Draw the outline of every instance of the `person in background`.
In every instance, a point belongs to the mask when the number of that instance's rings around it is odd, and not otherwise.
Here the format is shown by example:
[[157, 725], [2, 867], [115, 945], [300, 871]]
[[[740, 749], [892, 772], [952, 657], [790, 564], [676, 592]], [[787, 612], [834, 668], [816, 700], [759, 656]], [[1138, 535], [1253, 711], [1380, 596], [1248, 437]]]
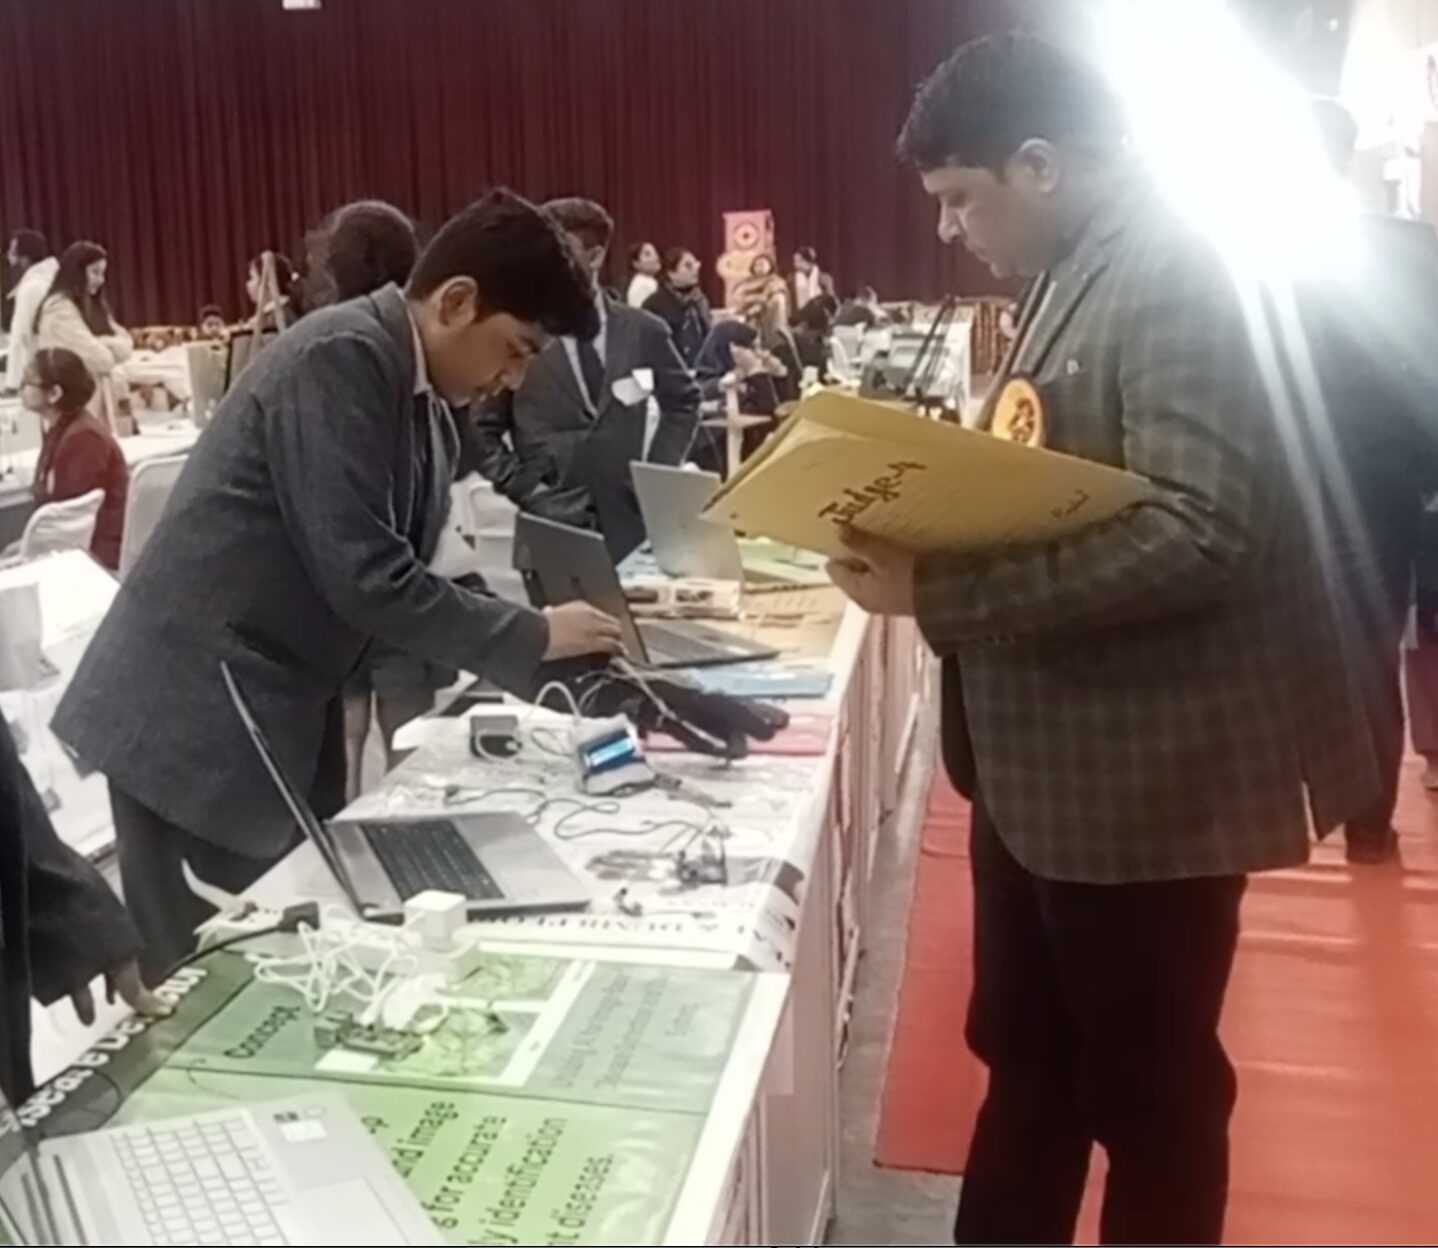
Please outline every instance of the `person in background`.
[[592, 279], [599, 333], [588, 339], [561, 338], [545, 347], [520, 388], [481, 405], [475, 420], [482, 474], [523, 510], [577, 526], [598, 528], [617, 563], [642, 544], [646, 531], [633, 486], [631, 464], [638, 461], [674, 466], [685, 461], [698, 425], [699, 393], [663, 319], [611, 299], [599, 286], [615, 226], [604, 207], [588, 199], [566, 198], [547, 203], [544, 210], [568, 236]]
[[[1438, 333], [1438, 235], [1427, 223], [1380, 216], [1363, 216], [1358, 234], [1363, 250], [1361, 281], [1332, 277], [1299, 282], [1295, 301], [1324, 398], [1325, 434], [1311, 449], [1332, 535], [1328, 543], [1349, 616], [1348, 662], [1364, 688], [1374, 743], [1385, 779], [1379, 798], [1344, 828], [1348, 861], [1376, 866], [1399, 857], [1398, 833], [1394, 827], [1404, 749], [1402, 643], [1409, 617], [1426, 498], [1438, 489], [1438, 425], [1435, 421], [1435, 375], [1430, 363]], [[1335, 174], [1348, 179], [1359, 132], [1350, 114], [1333, 99], [1313, 100], [1312, 117]]]
[[759, 349], [779, 366], [771, 373], [779, 404], [793, 403], [801, 396], [804, 369], [796, 339], [782, 315], [782, 308], [778, 302], [772, 300], [763, 304], [754, 322], [757, 330]]
[[684, 248], [671, 248], [664, 256], [663, 272], [658, 290], [644, 303], [644, 310], [656, 315], [669, 326], [675, 347], [686, 364], [692, 368], [712, 326], [712, 313], [710, 305], [700, 285], [702, 264], [694, 253]]
[[[335, 210], [310, 240], [306, 312], [366, 296], [392, 285], [406, 285], [419, 256], [418, 236], [413, 221], [399, 209], [383, 201], [358, 201]], [[372, 727], [377, 727], [384, 748], [386, 769], [392, 769], [402, 758], [395, 748], [395, 737], [400, 728], [434, 708], [436, 691], [455, 680], [454, 670], [427, 662], [382, 642], [373, 643], [343, 690], [347, 802], [361, 794], [363, 757]]]
[[1031, 36], [1007, 33], [966, 44], [921, 87], [898, 146], [937, 205], [941, 240], [963, 245], [1002, 279], [1033, 277], [1060, 314], [1025, 318], [1012, 368], [1042, 396], [1048, 447], [1146, 477], [1153, 493], [1121, 514], [1066, 536], [990, 551], [913, 552], [852, 530], [828, 572], [842, 591], [871, 614], [913, 618], [942, 662], [943, 756], [953, 783], [973, 801], [974, 977], [966, 1037], [990, 1075], [966, 1163], [954, 1238], [960, 1243], [1072, 1243], [1095, 1145], [1108, 1159], [1099, 1235], [1110, 1244], [1222, 1244], [1229, 1185], [1229, 1125], [1238, 1085], [1219, 1032], [1249, 872], [1295, 867], [1308, 859], [1310, 821], [1327, 833], [1372, 799], [1379, 783], [1360, 693], [1352, 679], [1305, 497], [1312, 485], [1292, 456], [1228, 264], [1164, 199], [1129, 154], [1123, 108], [1088, 62]]
[[811, 246], [803, 246], [796, 250], [793, 259], [793, 307], [799, 310], [825, 294], [825, 274], [820, 270], [817, 250]]
[[22, 1105], [36, 1090], [30, 1055], [32, 998], [47, 1006], [69, 996], [82, 1025], [93, 1025], [97, 1011], [90, 984], [102, 976], [111, 1001], [118, 995], [136, 1013], [153, 1019], [167, 1015], [169, 1009], [143, 986], [138, 963], [140, 939], [123, 905], [93, 865], [59, 838], [6, 725], [0, 718], [0, 1088], [11, 1105]]
[[109, 255], [96, 243], [83, 241], [72, 244], [62, 256], [50, 290], [35, 315], [34, 340], [36, 349], [66, 349], [78, 355], [97, 382], [120, 378], [119, 370], [133, 352], [132, 336], [116, 322], [105, 295]]
[[519, 384], [547, 333], [593, 336], [596, 318], [589, 281], [559, 230], [530, 203], [498, 190], [455, 215], [427, 247], [407, 284], [316, 312], [276, 339], [239, 378], [189, 457], [161, 520], [86, 652], [52, 720], [52, 731], [109, 784], [123, 892], [144, 938], [144, 968], [152, 983], [195, 947], [195, 928], [213, 913], [187, 886], [182, 867], [226, 891], [240, 893], [283, 858], [295, 844], [296, 826], [237, 716], [220, 674], [223, 661], [249, 696], [278, 762], [324, 818], [344, 804], [342, 686], [375, 639], [435, 663], [488, 676], [512, 692], [533, 695], [545, 661], [619, 651], [618, 623], [584, 602], [538, 611], [465, 590], [429, 569], [444, 527], [459, 442], [450, 405]]
[[853, 297], [839, 305], [834, 316], [834, 326], [839, 327], [858, 327], [868, 330], [885, 323], [887, 318], [881, 305], [876, 290], [870, 286], [859, 287]]
[[[784, 365], [761, 347], [759, 331], [747, 322], [730, 320], [715, 324], [701, 352], [695, 370], [703, 402], [710, 407], [728, 410], [734, 405], [744, 415], [775, 416], [781, 403], [776, 379], [785, 373]], [[728, 470], [727, 443], [723, 429], [701, 426], [693, 460], [704, 469], [726, 475]], [[743, 432], [743, 452], [746, 457], [764, 441], [770, 429], [757, 425]]]
[[743, 317], [755, 319], [767, 309], [773, 308], [781, 323], [787, 326], [789, 315], [789, 289], [777, 270], [773, 257], [767, 254], [759, 254], [751, 262], [750, 275], [737, 285], [734, 292], [735, 306]]
[[51, 255], [45, 236], [33, 230], [19, 230], [10, 239], [6, 258], [12, 275], [12, 307], [4, 390], [11, 393], [18, 391], [24, 377], [27, 364], [35, 349], [35, 324], [40, 305], [48, 294], [59, 268], [59, 260]]
[[632, 247], [630, 253], [630, 269], [631, 275], [626, 295], [626, 302], [631, 308], [642, 309], [646, 303], [659, 289], [659, 275], [664, 267], [656, 245], [647, 241]]
[[199, 337], [204, 340], [215, 341], [222, 341], [228, 336], [229, 326], [221, 308], [214, 304], [207, 304], [200, 309], [198, 321]]
[[110, 571], [118, 571], [130, 474], [122, 451], [112, 432], [88, 410], [97, 385], [81, 358], [70, 350], [58, 348], [37, 350], [27, 369], [21, 391], [22, 404], [41, 418], [44, 433], [33, 484], [34, 501], [41, 505], [75, 499], [98, 489], [104, 493], [90, 550], [95, 559]]
[[370, 294], [390, 284], [404, 285], [413, 270], [420, 252], [417, 230], [412, 220], [401, 210], [384, 201], [368, 200], [347, 204], [331, 214], [312, 243], [310, 255], [311, 282], [305, 300], [306, 311]]
[[826, 370], [829, 360], [829, 347], [834, 318], [838, 308], [838, 301], [829, 295], [822, 295], [800, 308], [795, 317], [794, 326], [794, 339], [798, 352], [801, 365], [804, 369], [815, 368], [822, 378]]
[[[273, 331], [293, 324], [301, 312], [294, 297], [299, 286], [299, 278], [289, 258], [280, 251], [266, 250], [251, 260], [247, 269], [246, 294], [254, 310], [247, 324], [258, 318], [260, 332]], [[266, 288], [265, 277], [267, 262], [271, 265], [274, 278], [270, 288]]]

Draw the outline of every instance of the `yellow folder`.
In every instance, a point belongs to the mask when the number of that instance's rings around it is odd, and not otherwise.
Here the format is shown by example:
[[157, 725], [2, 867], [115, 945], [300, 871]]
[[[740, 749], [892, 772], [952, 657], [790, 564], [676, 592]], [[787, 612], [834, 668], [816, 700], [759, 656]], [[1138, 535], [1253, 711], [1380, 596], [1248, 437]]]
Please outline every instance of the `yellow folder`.
[[1136, 475], [1071, 456], [1024, 445], [922, 416], [894, 404], [860, 398], [837, 391], [823, 391], [805, 400], [711, 501], [703, 515], [743, 533], [766, 537], [834, 557], [845, 553], [838, 535], [845, 523], [916, 551], [979, 550], [1049, 541], [1109, 518], [1149, 497], [1152, 486]]

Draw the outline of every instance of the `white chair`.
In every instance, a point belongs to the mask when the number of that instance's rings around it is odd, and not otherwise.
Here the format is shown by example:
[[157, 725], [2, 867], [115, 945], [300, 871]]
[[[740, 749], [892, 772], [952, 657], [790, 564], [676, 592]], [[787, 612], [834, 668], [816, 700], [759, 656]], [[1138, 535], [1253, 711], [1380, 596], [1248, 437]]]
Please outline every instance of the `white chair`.
[[855, 326], [841, 326], [834, 329], [831, 335], [829, 369], [831, 374], [842, 384], [854, 384], [859, 381], [862, 371], [861, 353], [864, 334], [863, 328]]
[[135, 467], [130, 479], [124, 530], [121, 542], [119, 576], [122, 581], [128, 576], [162, 517], [170, 495], [187, 459], [185, 454], [148, 459]]
[[219, 402], [224, 394], [227, 356], [224, 348], [216, 344], [206, 343], [192, 343], [185, 346], [185, 359], [191, 394], [190, 400], [192, 419], [197, 428], [202, 430], [207, 427]]
[[105, 500], [105, 492], [100, 488], [73, 499], [42, 505], [29, 518], [19, 543], [19, 555], [23, 561], [69, 550], [89, 551], [93, 541], [99, 511]]

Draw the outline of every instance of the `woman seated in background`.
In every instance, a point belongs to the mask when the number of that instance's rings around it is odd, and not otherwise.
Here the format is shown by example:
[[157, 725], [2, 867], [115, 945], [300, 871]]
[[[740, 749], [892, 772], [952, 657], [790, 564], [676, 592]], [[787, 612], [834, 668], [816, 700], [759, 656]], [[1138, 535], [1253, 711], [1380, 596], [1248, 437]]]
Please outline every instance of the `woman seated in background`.
[[673, 248], [666, 252], [659, 289], [644, 303], [644, 309], [658, 316], [670, 326], [674, 344], [687, 365], [693, 369], [712, 327], [712, 313], [708, 300], [700, 286], [702, 264], [694, 253], [684, 248]]
[[643, 308], [650, 297], [657, 293], [659, 286], [658, 278], [663, 266], [658, 250], [653, 243], [645, 242], [631, 248], [630, 257], [631, 276], [627, 292], [626, 301], [630, 307]]
[[134, 348], [132, 336], [115, 321], [104, 294], [108, 268], [107, 251], [93, 242], [75, 242], [64, 252], [50, 292], [40, 306], [35, 323], [36, 350], [63, 350], [77, 355], [96, 382], [123, 381], [120, 368], [131, 356]]
[[[715, 326], [708, 337], [695, 365], [696, 377], [701, 387], [701, 398], [706, 404], [728, 409], [731, 396], [737, 397], [738, 413], [746, 415], [775, 416], [781, 402], [774, 378], [785, 370], [780, 362], [761, 348], [758, 329], [742, 321], [725, 321]], [[706, 426], [701, 422], [692, 457], [701, 467], [723, 474], [727, 469], [724, 430]], [[767, 437], [769, 430], [762, 425], [744, 431], [744, 453], [746, 457]]]
[[776, 308], [781, 323], [787, 326], [789, 317], [789, 288], [777, 271], [773, 257], [767, 254], [759, 254], [751, 263], [750, 276], [739, 283], [734, 290], [735, 305], [743, 316], [751, 318], [772, 305]]
[[110, 430], [87, 409], [97, 384], [78, 354], [63, 348], [40, 349], [28, 364], [20, 394], [25, 408], [40, 415], [44, 432], [33, 485], [34, 498], [39, 505], [75, 499], [98, 489], [104, 492], [91, 546], [93, 558], [112, 571], [118, 570], [129, 480], [128, 468], [120, 447]]
[[267, 249], [249, 263], [247, 273], [246, 292], [254, 310], [249, 323], [258, 318], [260, 332], [280, 330], [296, 321], [300, 313], [294, 299], [298, 277], [290, 260], [282, 253]]

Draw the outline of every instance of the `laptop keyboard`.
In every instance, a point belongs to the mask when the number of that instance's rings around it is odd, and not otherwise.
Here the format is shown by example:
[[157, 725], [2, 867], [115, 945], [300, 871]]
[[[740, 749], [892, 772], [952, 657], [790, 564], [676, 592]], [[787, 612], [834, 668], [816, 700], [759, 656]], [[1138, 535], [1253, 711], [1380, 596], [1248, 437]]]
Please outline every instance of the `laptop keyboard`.
[[220, 1119], [207, 1117], [203, 1124], [183, 1123], [113, 1133], [112, 1138], [128, 1183], [135, 1194], [154, 1245], [288, 1244], [273, 1215], [273, 1210], [289, 1201], [289, 1191], [276, 1175], [251, 1123], [243, 1115]]
[[730, 660], [748, 653], [750, 649], [737, 639], [729, 638], [716, 630], [711, 633], [698, 633], [693, 626], [675, 627], [659, 622], [647, 621], [638, 626], [646, 647], [657, 657], [667, 662], [701, 664]]
[[427, 890], [456, 892], [473, 901], [502, 900], [506, 895], [454, 824], [446, 821], [427, 821], [393, 826], [364, 824], [360, 830], [402, 899], [406, 900]]

